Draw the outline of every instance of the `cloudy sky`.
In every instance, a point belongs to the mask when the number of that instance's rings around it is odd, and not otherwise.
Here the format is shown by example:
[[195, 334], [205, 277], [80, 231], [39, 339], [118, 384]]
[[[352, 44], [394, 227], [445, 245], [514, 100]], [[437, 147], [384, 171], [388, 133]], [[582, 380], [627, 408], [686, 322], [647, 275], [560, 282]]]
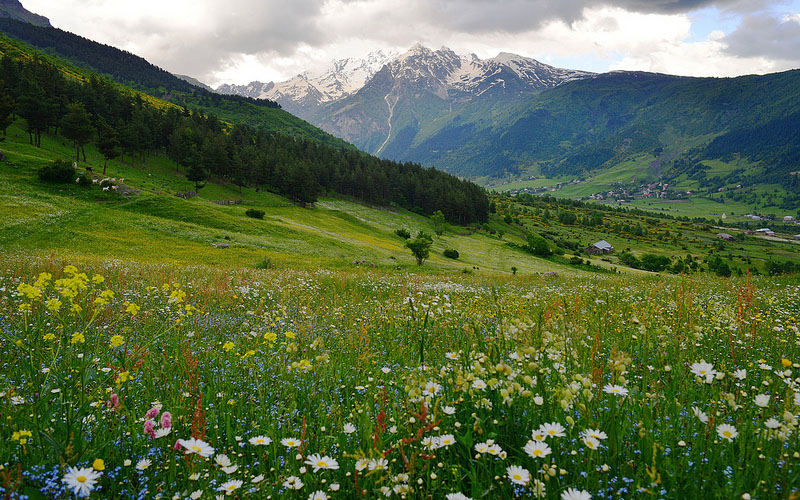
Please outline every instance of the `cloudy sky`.
[[28, 10], [47, 16], [56, 27], [133, 52], [172, 72], [191, 75], [209, 84], [281, 81], [306, 70], [320, 71], [334, 59], [364, 56], [373, 50], [405, 51], [417, 41], [431, 48], [447, 46], [459, 53], [491, 57], [502, 51], [518, 53], [553, 65], [599, 72], [618, 69], [651, 71], [694, 76], [727, 76], [778, 71], [800, 67], [800, 0], [136, 0], [21, 0]]

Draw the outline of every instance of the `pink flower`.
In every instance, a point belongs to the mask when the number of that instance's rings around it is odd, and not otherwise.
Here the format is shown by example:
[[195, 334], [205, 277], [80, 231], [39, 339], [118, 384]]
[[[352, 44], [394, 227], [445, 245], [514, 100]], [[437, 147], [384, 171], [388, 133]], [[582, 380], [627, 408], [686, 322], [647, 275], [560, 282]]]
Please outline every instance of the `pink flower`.
[[144, 424], [144, 432], [150, 436], [150, 438], [155, 438], [155, 430], [154, 432], [155, 422], [152, 420], [147, 420]]
[[181, 444], [181, 440], [179, 439], [175, 441], [174, 448], [176, 450], [182, 450], [183, 448], [183, 446]]
[[110, 397], [110, 406], [113, 408], [117, 408], [119, 405], [119, 399], [117, 394], [113, 393]]
[[171, 428], [172, 424], [171, 413], [169, 412], [164, 412], [161, 417], [161, 427], [167, 429]]
[[159, 412], [159, 408], [157, 407], [152, 407], [152, 408], [148, 410], [144, 417], [147, 419], [151, 419], [155, 418], [158, 414]]

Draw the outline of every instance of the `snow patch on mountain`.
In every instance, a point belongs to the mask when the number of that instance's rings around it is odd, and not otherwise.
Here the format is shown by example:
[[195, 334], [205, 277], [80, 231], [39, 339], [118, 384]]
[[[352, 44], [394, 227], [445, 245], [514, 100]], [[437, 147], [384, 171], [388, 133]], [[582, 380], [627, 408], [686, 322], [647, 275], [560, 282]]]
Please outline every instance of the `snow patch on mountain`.
[[269, 99], [284, 104], [288, 101], [303, 105], [319, 105], [340, 99], [358, 91], [378, 71], [388, 62], [398, 56], [396, 52], [375, 51], [363, 58], [349, 58], [334, 60], [328, 69], [319, 73], [304, 72], [286, 81], [264, 83], [256, 81], [246, 85], [222, 85], [217, 88], [218, 92], [225, 94], [236, 94], [254, 98]]

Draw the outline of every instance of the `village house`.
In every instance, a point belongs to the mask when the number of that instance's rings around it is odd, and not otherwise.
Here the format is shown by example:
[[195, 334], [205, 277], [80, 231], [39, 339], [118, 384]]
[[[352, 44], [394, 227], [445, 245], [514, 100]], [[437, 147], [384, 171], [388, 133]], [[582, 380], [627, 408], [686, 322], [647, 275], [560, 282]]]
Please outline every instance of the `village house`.
[[718, 233], [717, 236], [719, 238], [728, 241], [736, 241], [735, 237], [728, 233]]
[[614, 248], [611, 244], [604, 240], [600, 240], [602, 241], [597, 242], [590, 246], [586, 249], [586, 253], [594, 255], [610, 253], [614, 252]]

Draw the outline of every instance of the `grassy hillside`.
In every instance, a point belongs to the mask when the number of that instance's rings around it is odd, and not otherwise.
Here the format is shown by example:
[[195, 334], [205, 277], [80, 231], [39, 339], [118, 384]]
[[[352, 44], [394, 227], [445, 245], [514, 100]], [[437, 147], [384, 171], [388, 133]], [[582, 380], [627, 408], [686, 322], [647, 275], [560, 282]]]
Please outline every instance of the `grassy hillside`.
[[[313, 209], [302, 208], [272, 193], [212, 183], [200, 191], [200, 196], [186, 200], [175, 197], [175, 193], [191, 191], [194, 187], [171, 161], [162, 156], [150, 156], [146, 162], [123, 163], [115, 159], [108, 164], [107, 176], [119, 183], [118, 191], [102, 191], [99, 186], [49, 185], [38, 181], [35, 170], [52, 160], [73, 158], [72, 146], [60, 138], [44, 135], [42, 149], [30, 146], [24, 130], [14, 124], [1, 146], [7, 160], [0, 163], [1, 228], [0, 245], [6, 253], [84, 255], [157, 263], [165, 262], [254, 268], [257, 264], [299, 267], [352, 267], [353, 260], [366, 261], [386, 270], [416, 268], [412, 255], [404, 246], [404, 240], [394, 234], [395, 229], [432, 232], [433, 228], [426, 218], [399, 209], [391, 211], [340, 199], [322, 198]], [[460, 271], [464, 269], [508, 273], [513, 265], [523, 272], [572, 271], [564, 266], [534, 258], [485, 233], [469, 235], [470, 229], [455, 227], [435, 239], [431, 256], [423, 268], [430, 271]], [[97, 171], [102, 171], [102, 158], [92, 145], [86, 148], [88, 163], [79, 165], [79, 170], [91, 165]], [[262, 221], [244, 216], [247, 209], [261, 209], [267, 213]], [[462, 257], [458, 261], [441, 256], [445, 248], [457, 249]], [[214, 201], [242, 200], [243, 204], [217, 206]], [[230, 243], [230, 249], [216, 249], [211, 243]]]

